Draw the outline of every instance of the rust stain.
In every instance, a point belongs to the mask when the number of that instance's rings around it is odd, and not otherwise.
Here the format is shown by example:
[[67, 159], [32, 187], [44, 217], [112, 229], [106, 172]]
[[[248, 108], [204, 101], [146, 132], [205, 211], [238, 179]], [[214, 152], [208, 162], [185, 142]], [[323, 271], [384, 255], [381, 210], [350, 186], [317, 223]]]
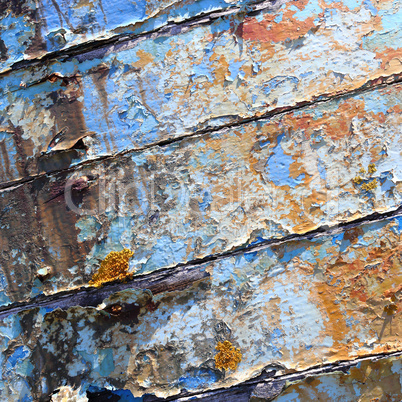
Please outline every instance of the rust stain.
[[[111, 134], [113, 129], [111, 126], [111, 121], [109, 116], [110, 112], [109, 108], [108, 93], [106, 89], [107, 82], [110, 69], [106, 64], [100, 64], [96, 69], [91, 70], [91, 74], [92, 80], [97, 91], [102, 105], [103, 113], [103, 119], [104, 117], [109, 133], [103, 132], [102, 134], [103, 142], [105, 145], [107, 152], [110, 153], [116, 149], [116, 145], [112, 135]], [[108, 139], [108, 133], [111, 138], [112, 142], [112, 148]], [[97, 104], [93, 106], [97, 109]]]
[[283, 10], [282, 20], [279, 22], [274, 22], [278, 15], [272, 14], [264, 15], [263, 21], [258, 22], [255, 17], [246, 17], [241, 30], [243, 39], [248, 40], [262, 42], [271, 42], [275, 43], [284, 42], [288, 40], [294, 40], [304, 36], [305, 35], [316, 26], [314, 20], [322, 15], [308, 17], [303, 22], [293, 17], [297, 10], [291, 10], [290, 7], [294, 5], [300, 10], [303, 10], [309, 2], [308, 0], [303, 0], [301, 1], [287, 3], [285, 10]]

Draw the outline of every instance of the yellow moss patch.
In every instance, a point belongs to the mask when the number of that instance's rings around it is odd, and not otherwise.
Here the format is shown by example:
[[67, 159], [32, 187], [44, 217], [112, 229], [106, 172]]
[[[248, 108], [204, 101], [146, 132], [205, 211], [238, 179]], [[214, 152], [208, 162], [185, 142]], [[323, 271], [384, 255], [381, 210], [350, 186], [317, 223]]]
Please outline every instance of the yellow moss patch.
[[[361, 174], [359, 175], [352, 179], [355, 184], [360, 185], [361, 185], [361, 189], [370, 192], [374, 191], [377, 187], [378, 185], [377, 179], [370, 180], [371, 178], [370, 176], [377, 171], [377, 170], [374, 163], [368, 164], [368, 168], [367, 172], [368, 176], [366, 176], [366, 170], [362, 167], [359, 172]], [[362, 175], [366, 177], [361, 177], [360, 175]]]
[[376, 172], [377, 170], [374, 164], [372, 163], [373, 164], [369, 164], [368, 169], [368, 173], [371, 174]]
[[128, 271], [129, 265], [129, 260], [133, 255], [134, 253], [128, 249], [123, 250], [118, 252], [114, 251], [110, 252], [106, 257], [101, 263], [100, 267], [97, 272], [93, 275], [92, 280], [88, 283], [96, 287], [101, 287], [105, 283], [117, 280], [123, 280], [131, 277], [131, 275]]
[[363, 190], [368, 191], [372, 191], [377, 188], [377, 180], [375, 179], [367, 183], [363, 183], [361, 187]]
[[219, 342], [215, 349], [216, 349], [220, 352], [215, 356], [215, 365], [217, 369], [222, 369], [226, 370], [230, 369], [235, 371], [239, 362], [240, 364], [242, 357], [240, 350], [235, 348], [230, 341], [225, 340], [224, 342]]

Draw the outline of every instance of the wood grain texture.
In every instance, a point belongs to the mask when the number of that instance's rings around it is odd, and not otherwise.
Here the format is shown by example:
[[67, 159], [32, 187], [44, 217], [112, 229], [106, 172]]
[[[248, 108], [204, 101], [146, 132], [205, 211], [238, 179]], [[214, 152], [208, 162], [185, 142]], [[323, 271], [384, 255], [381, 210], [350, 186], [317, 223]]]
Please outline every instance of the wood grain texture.
[[[339, 400], [347, 401], [368, 400], [373, 400], [395, 402], [399, 402], [402, 394], [401, 384], [402, 368], [402, 362], [401, 358], [393, 358], [374, 361], [367, 361], [363, 362], [357, 367], [351, 368], [348, 373], [337, 373], [323, 376], [311, 377], [301, 382], [289, 386], [283, 393], [273, 400], [276, 402], [303, 401], [312, 400], [332, 401]], [[255, 402], [259, 399], [254, 399]]]
[[0, 6], [0, 73], [5, 71], [30, 65], [29, 61], [35, 61], [46, 60], [64, 53], [73, 52], [78, 48], [84, 48], [89, 45], [94, 46], [114, 39], [118, 40], [129, 35], [137, 35], [156, 30], [173, 23], [177, 23], [203, 15], [235, 9], [252, 2], [232, 0], [195, 0], [180, 1], [174, 0], [139, 0], [133, 1], [115, 0], [111, 1], [97, 0], [90, 1], [84, 0], [69, 0], [65, 1], [55, 0], [11, 0], [2, 2]]
[[[302, 234], [320, 227], [351, 221], [373, 213], [397, 209], [401, 202], [401, 179], [400, 152], [402, 120], [399, 106], [401, 102], [401, 85], [393, 85], [382, 89], [331, 101], [323, 104], [194, 138], [86, 165], [76, 170], [38, 179], [0, 192], [0, 206], [2, 223], [0, 264], [5, 278], [1, 291], [1, 304], [23, 300], [43, 292], [47, 294], [87, 284], [109, 252], [129, 248], [134, 252], [129, 271], [139, 274], [229, 251], [233, 249], [293, 234]], [[49, 274], [44, 280], [40, 279], [40, 269], [49, 269]], [[367, 168], [372, 164], [377, 171], [369, 173]], [[374, 183], [377, 187], [371, 190], [366, 187]]]
[[[61, 386], [86, 389], [90, 386], [129, 389], [135, 397], [150, 393], [162, 398], [182, 391], [197, 392], [236, 385], [252, 378], [263, 372], [273, 370], [278, 374], [308, 369], [323, 364], [381, 353], [390, 353], [401, 349], [401, 261], [400, 254], [402, 221], [399, 217], [362, 225], [339, 233], [308, 240], [292, 241], [205, 264], [204, 269], [211, 275], [186, 288], [154, 294], [148, 290], [129, 289], [113, 294], [97, 307], [72, 307], [68, 309], [37, 308], [7, 317], [0, 325], [3, 374], [0, 388], [2, 397], [14, 401], [26, 397], [40, 400]], [[242, 360], [236, 371], [227, 371], [225, 375], [214, 367], [215, 345], [226, 338], [242, 351]]]
[[270, 5], [267, 9], [250, 13], [243, 11], [213, 20], [174, 26], [160, 33], [111, 44], [73, 56], [66, 55], [58, 59], [13, 72], [0, 80], [1, 108], [0, 130], [1, 134], [0, 181], [7, 183], [34, 175], [59, 170], [89, 159], [102, 157], [130, 149], [135, 149], [193, 134], [201, 130], [217, 128], [347, 92], [376, 85], [380, 82], [400, 80], [402, 71], [399, 22], [401, 13], [397, 0], [372, 4], [365, 1], [353, 2], [353, 7], [348, 1], [327, 3], [312, 0], [285, 3], [278, 9]]
[[[148, 395], [141, 398], [141, 402], [186, 402], [190, 401], [217, 402], [255, 402], [272, 401], [277, 402], [324, 401], [351, 401], [376, 399], [380, 401], [400, 402], [401, 391], [401, 363], [400, 352], [383, 356], [375, 356], [332, 364], [324, 364], [319, 367], [291, 374], [275, 375], [274, 371], [267, 372], [253, 379], [232, 387], [190, 394], [186, 393], [168, 398], [158, 398], [154, 396]], [[133, 395], [127, 390], [113, 390], [105, 388], [90, 387], [86, 395], [89, 402], [101, 402], [124, 396], [129, 399]], [[62, 396], [83, 394], [81, 389], [74, 390], [70, 387], [64, 387], [51, 397], [54, 402], [61, 401]]]
[[[401, 401], [402, 223], [402, 95], [401, 0], [297, 0], [158, 0], [0, 0], [0, 337], [0, 401], [64, 401], [127, 400], [139, 402], [206, 400], [219, 402], [327, 400]], [[127, 279], [96, 288], [89, 285], [108, 253], [124, 249], [131, 260], [110, 268]], [[228, 341], [236, 348], [236, 368], [225, 371], [215, 364], [218, 342]]]

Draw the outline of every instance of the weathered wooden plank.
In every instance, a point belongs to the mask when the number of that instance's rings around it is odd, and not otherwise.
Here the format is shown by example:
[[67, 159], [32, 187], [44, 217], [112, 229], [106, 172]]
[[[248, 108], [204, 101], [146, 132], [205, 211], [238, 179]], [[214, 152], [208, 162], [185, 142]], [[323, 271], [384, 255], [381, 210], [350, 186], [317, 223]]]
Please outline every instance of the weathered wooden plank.
[[[400, 402], [402, 398], [402, 359], [390, 358], [392, 359], [383, 359], [376, 361], [365, 361], [360, 363], [358, 367], [351, 368], [350, 372], [346, 373], [337, 373], [329, 375], [313, 377], [308, 378], [302, 382], [290, 385], [283, 393], [272, 401], [279, 402], [304, 401], [314, 400], [321, 401], [379, 401]], [[259, 399], [251, 399], [250, 401], [256, 402]]]
[[38, 179], [1, 192], [0, 266], [5, 277], [1, 291], [1, 304], [20, 301], [43, 292], [47, 294], [87, 284], [109, 252], [128, 248], [134, 252], [130, 268], [132, 272], [143, 273], [228, 251], [235, 248], [293, 234], [305, 233], [319, 227], [354, 220], [373, 213], [396, 209], [401, 203], [400, 187], [402, 174], [400, 161], [402, 116], [399, 107], [402, 95], [401, 85], [393, 85], [383, 89], [333, 101], [323, 104], [202, 136], [87, 165], [76, 170]]
[[[288, 375], [276, 376], [272, 378], [257, 378], [236, 386], [197, 394], [186, 394], [178, 397], [160, 398], [149, 395], [139, 398], [137, 402], [186, 402], [190, 401], [219, 402], [254, 402], [271, 401], [278, 402], [325, 401], [336, 401], [349, 402], [361, 400], [372, 400], [392, 402], [400, 402], [402, 395], [401, 385], [402, 381], [402, 362], [399, 354], [392, 354], [384, 357], [378, 356], [371, 359], [358, 359], [337, 364], [323, 365], [317, 368]], [[104, 388], [90, 387], [85, 395], [82, 389], [73, 389], [69, 387], [61, 387], [52, 397], [52, 401], [56, 402], [61, 401], [68, 396], [79, 398], [80, 394], [84, 401], [95, 402], [101, 402], [110, 400], [114, 397], [126, 397], [128, 401], [136, 401], [129, 390], [113, 390]]]
[[[66, 310], [32, 309], [6, 318], [0, 325], [3, 375], [0, 388], [2, 398], [12, 401], [27, 397], [38, 401], [62, 386], [86, 389], [90, 386], [129, 389], [135, 397], [149, 393], [164, 396], [177, 394], [182, 389], [192, 392], [236, 385], [256, 376], [264, 370], [275, 370], [277, 375], [297, 370], [303, 370], [325, 363], [400, 350], [402, 274], [401, 245], [402, 217], [357, 226], [338, 234], [307, 240], [292, 241], [205, 264], [204, 268], [211, 276], [185, 289], [153, 295], [150, 291], [130, 289], [112, 295], [97, 308], [73, 307]], [[216, 343], [227, 339], [240, 349], [242, 359], [237, 370], [223, 372], [215, 368]]]
[[164, 32], [110, 45], [84, 53], [14, 72], [0, 81], [1, 100], [2, 134], [1, 182], [8, 182], [41, 173], [62, 169], [81, 161], [184, 136], [209, 127], [219, 127], [323, 98], [387, 80], [398, 80], [402, 72], [399, 23], [401, 12], [397, 0], [372, 4], [366, 1], [353, 2], [351, 7], [348, 1], [325, 4], [312, 0], [285, 3], [277, 12], [270, 8], [252, 14], [240, 13], [202, 23], [178, 25]]
[[236, 386], [194, 394], [185, 393], [178, 397], [160, 398], [150, 395], [135, 399], [129, 390], [119, 390], [103, 388], [92, 386], [86, 391], [80, 388], [76, 389], [65, 385], [54, 392], [50, 401], [59, 402], [69, 400], [96, 402], [104, 402], [119, 398], [124, 401], [137, 402], [185, 402], [192, 401], [225, 402], [260, 402], [264, 401], [285, 402], [295, 402], [316, 400], [321, 401], [338, 401], [350, 402], [360, 400], [373, 400], [395, 402], [400, 402], [402, 395], [401, 385], [402, 381], [402, 371], [400, 354], [391, 354], [384, 356], [377, 356], [366, 359], [358, 359], [337, 364], [323, 365], [318, 368], [270, 378], [259, 377]]
[[67, 51], [77, 46], [90, 43], [96, 46], [96, 42], [116, 37], [120, 38], [126, 35], [137, 35], [155, 30], [174, 22], [179, 22], [216, 11], [224, 11], [228, 9], [235, 9], [248, 2], [243, 0], [226, 1], [222, 0], [189, 0], [185, 2], [174, 0], [161, 0], [157, 1], [149, 0], [128, 1], [120, 0], [107, 1], [97, 0], [92, 1], [26, 0], [2, 1], [0, 8], [0, 73], [5, 71], [22, 61], [46, 57], [53, 53], [63, 50]]

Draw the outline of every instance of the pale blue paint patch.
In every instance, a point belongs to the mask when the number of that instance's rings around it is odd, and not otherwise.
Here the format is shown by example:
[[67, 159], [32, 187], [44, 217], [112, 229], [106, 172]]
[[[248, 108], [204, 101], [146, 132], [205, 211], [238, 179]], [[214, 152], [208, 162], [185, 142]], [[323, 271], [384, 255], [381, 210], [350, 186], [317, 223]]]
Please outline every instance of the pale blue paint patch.
[[318, 160], [317, 168], [319, 172], [320, 178], [325, 181], [327, 180], [327, 174], [325, 165], [324, 161], [320, 158]]
[[380, 91], [375, 91], [371, 92], [367, 92], [364, 97], [359, 97], [364, 103], [364, 108], [366, 112], [370, 112], [376, 114], [381, 113], [388, 114], [387, 110], [395, 105], [394, 100], [390, 103], [388, 98], [381, 95]]
[[402, 42], [402, 30], [400, 29], [402, 18], [402, 9], [399, 5], [399, 1], [394, 1], [394, 7], [389, 10], [381, 10], [377, 13], [381, 18], [381, 22], [383, 29], [375, 35], [363, 36], [363, 48], [372, 51], [380, 51], [386, 47], [397, 49], [399, 44]]
[[305, 176], [305, 174], [301, 174], [294, 180], [290, 175], [290, 166], [294, 161], [292, 156], [285, 154], [280, 143], [284, 137], [284, 134], [281, 134], [278, 138], [278, 144], [272, 151], [272, 155], [269, 157], [265, 166], [265, 171], [268, 180], [273, 182], [276, 186], [282, 186], [287, 185], [293, 188], [302, 183]]
[[23, 52], [26, 50], [24, 45], [30, 42], [30, 38], [34, 36], [35, 28], [33, 24], [32, 25], [27, 22], [25, 18], [15, 17], [10, 13], [0, 21], [1, 29], [1, 38], [7, 49], [8, 62], [11, 63], [15, 62], [23, 58]]
[[396, 185], [393, 180], [394, 176], [393, 176], [392, 172], [388, 171], [389, 172], [382, 172], [380, 175], [379, 180], [381, 188], [381, 191], [385, 193], [389, 197], [393, 196], [394, 191]]
[[402, 18], [402, 10], [400, 6], [400, 2], [398, 0], [394, 0], [392, 9], [387, 10], [387, 9], [378, 11], [381, 18], [382, 28], [383, 26], [383, 32], [394, 30], [400, 30], [400, 26]]
[[398, 233], [402, 232], [402, 217], [397, 217], [393, 219], [394, 220], [392, 221], [397, 223], [397, 227], [392, 228]]
[[366, 8], [370, 11], [373, 16], [377, 15], [378, 14], [378, 10], [374, 7], [373, 3], [369, 0], [364, 0], [363, 3]]
[[[368, 246], [372, 241], [372, 237], [371, 239], [370, 235], [375, 232], [379, 232], [384, 228], [390, 224], [395, 219], [389, 219], [391, 220], [385, 219], [387, 220], [380, 221], [365, 225], [360, 226], [363, 230], [363, 236], [358, 236], [358, 241], [355, 247], [366, 246]], [[365, 234], [369, 235], [368, 239], [366, 240]]]
[[301, 78], [305, 78], [311, 76], [313, 73], [313, 71], [308, 71], [304, 73], [301, 73], [300, 76]]
[[300, 117], [304, 116], [308, 113], [309, 117], [315, 120], [322, 119], [323, 115], [329, 113], [336, 113], [339, 107], [339, 104], [343, 101], [340, 99], [335, 99], [323, 104], [317, 104], [312, 108], [296, 110], [293, 113], [295, 117]]
[[229, 67], [230, 76], [228, 76], [227, 75], [226, 80], [230, 81], [234, 81], [237, 77], [239, 74], [241, 67], [244, 65], [245, 61], [246, 60], [242, 60], [240, 61], [231, 61]]
[[[311, 288], [313, 280], [308, 284], [303, 287], [300, 285], [301, 279], [300, 275], [297, 275], [293, 283], [287, 283], [284, 285], [281, 280], [275, 279], [272, 288], [272, 297], [279, 297], [280, 301], [280, 307], [282, 312], [293, 311], [292, 315], [281, 314], [281, 328], [286, 337], [282, 340], [277, 332], [277, 341], [288, 350], [291, 356], [293, 356], [293, 351], [300, 347], [300, 339], [307, 345], [316, 345], [321, 332], [324, 328], [322, 314], [318, 307], [309, 302]], [[293, 266], [289, 265], [286, 270], [291, 270]], [[295, 319], [292, 317], [297, 317], [297, 325], [295, 325]], [[314, 322], [314, 326], [310, 324]]]
[[11, 301], [9, 297], [6, 294], [8, 287], [7, 280], [4, 274], [4, 272], [2, 268], [0, 268], [0, 305], [5, 305], [11, 303]]
[[353, 386], [353, 389], [356, 396], [356, 397], [360, 397], [361, 395], [361, 391], [358, 385], [359, 384], [355, 384], [354, 382]]
[[264, 19], [264, 17], [262, 13], [259, 14], [255, 17], [257, 22], [262, 22]]
[[279, 395], [275, 400], [275, 402], [301, 402], [299, 396], [299, 394], [295, 392], [297, 391], [292, 390], [292, 392], [288, 394], [284, 395]]
[[197, 65], [194, 65], [192, 69], [192, 73], [193, 79], [196, 79], [200, 77], [206, 77], [210, 83], [211, 82], [212, 82], [214, 78], [213, 78], [211, 73], [212, 71], [210, 64], [209, 57], [207, 57], [206, 63], [202, 63]]
[[13, 354], [7, 360], [5, 368], [6, 368], [7, 372], [11, 373], [11, 370], [13, 370], [17, 364], [21, 364], [23, 360], [30, 356], [30, 350], [25, 346], [20, 346], [15, 349], [15, 350]]
[[399, 381], [402, 388], [402, 359], [397, 359], [399, 360], [394, 360], [392, 363], [391, 370], [392, 372], [398, 374], [399, 376]]
[[317, 0], [310, 0], [306, 5], [303, 10], [301, 10], [297, 7], [293, 5], [289, 7], [291, 11], [296, 11], [292, 18], [294, 18], [300, 21], [305, 21], [306, 19], [317, 15], [323, 11], [321, 6], [319, 5], [319, 1]]
[[[323, 137], [322, 135], [317, 132], [313, 132], [311, 135], [310, 139], [311, 141], [311, 147], [316, 150], [327, 144], [327, 143]], [[297, 145], [296, 142], [295, 145]]]
[[212, 196], [211, 195], [208, 191], [205, 191], [204, 193], [202, 202], [198, 202], [200, 210], [204, 212], [209, 208], [213, 200]]
[[187, 256], [187, 241], [183, 240], [174, 241], [168, 236], [161, 236], [153, 247], [151, 256], [148, 260], [142, 267], [141, 272], [149, 272], [162, 267], [172, 266], [172, 264], [176, 264], [180, 261], [184, 261], [186, 257], [191, 260], [193, 253]]
[[344, 401], [354, 401], [356, 396], [349, 387], [340, 386], [340, 382], [337, 375], [330, 376], [320, 376], [320, 380], [316, 387], [317, 391], [320, 393], [324, 393], [332, 396], [333, 400]]
[[100, 228], [101, 226], [100, 224], [94, 216], [83, 216], [77, 221], [75, 225], [80, 231], [76, 239], [80, 242], [87, 241], [88, 239], [92, 239]]
[[0, 328], [0, 332], [2, 336], [3, 336], [7, 339], [7, 343], [8, 345], [8, 340], [14, 339], [18, 337], [22, 332], [22, 329], [19, 316], [15, 315], [11, 315], [3, 319], [2, 325], [3, 324]]
[[220, 261], [214, 268], [214, 272], [211, 278], [213, 285], [220, 286], [228, 281], [232, 280], [232, 279], [241, 283], [241, 282], [237, 276], [234, 271], [238, 265], [235, 266], [234, 262], [235, 261], [231, 258]]
[[108, 348], [106, 349], [102, 349], [98, 350], [98, 354], [99, 362], [100, 362], [98, 371], [99, 371], [100, 376], [105, 377], [109, 376], [114, 370], [115, 369], [114, 360], [113, 350], [112, 348]]
[[283, 76], [279, 76], [270, 80], [263, 84], [263, 90], [266, 95], [269, 95], [271, 92], [279, 87], [284, 87], [289, 86], [289, 84], [294, 87], [299, 83], [299, 79], [296, 77]]
[[200, 167], [204, 167], [210, 165], [215, 159], [214, 154], [215, 156], [216, 151], [206, 146], [205, 142], [200, 142], [197, 146], [198, 154], [197, 152], [196, 160], [194, 157], [194, 161], [191, 165], [195, 168]]
[[[356, 0], [358, 1], [352, 0], [342, 0], [342, 4], [343, 4], [351, 10], [353, 10], [358, 7], [360, 7], [362, 3], [362, 0]], [[340, 1], [338, 0], [327, 0], [327, 3], [337, 3]]]
[[285, 344], [284, 340], [284, 336], [285, 336], [283, 332], [277, 328], [276, 328], [270, 333], [268, 341], [269, 343], [274, 356], [276, 356], [280, 357], [281, 355], [281, 346], [279, 346]]
[[43, 283], [37, 278], [34, 279], [33, 283], [30, 296], [33, 297], [35, 297], [43, 293]]

